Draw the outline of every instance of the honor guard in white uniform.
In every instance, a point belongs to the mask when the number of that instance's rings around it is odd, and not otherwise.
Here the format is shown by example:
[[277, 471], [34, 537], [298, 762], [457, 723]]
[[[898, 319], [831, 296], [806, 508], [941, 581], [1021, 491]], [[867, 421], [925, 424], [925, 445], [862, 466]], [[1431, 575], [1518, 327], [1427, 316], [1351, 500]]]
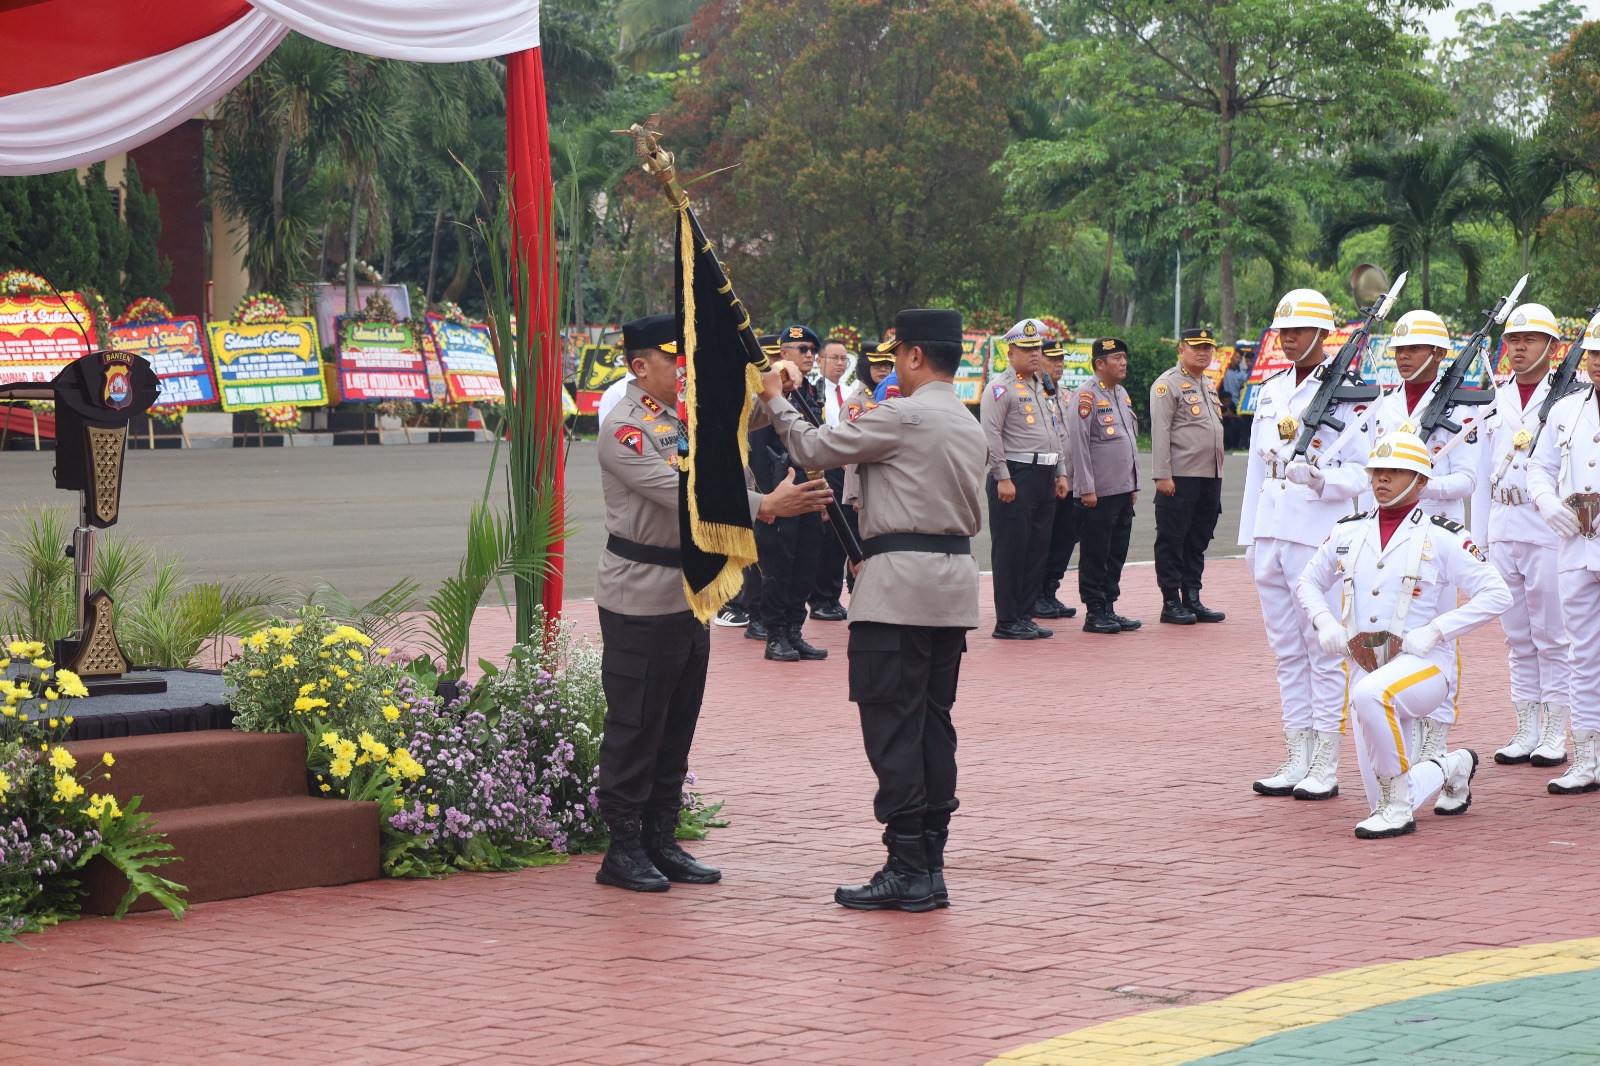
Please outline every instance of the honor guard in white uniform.
[[[1561, 338], [1553, 313], [1543, 305], [1530, 303], [1514, 308], [1502, 336], [1514, 379], [1496, 388], [1496, 401], [1483, 420], [1479, 476], [1471, 510], [1472, 532], [1513, 592], [1513, 603], [1501, 619], [1510, 661], [1510, 689], [1516, 721], [1516, 735], [1493, 755], [1496, 763], [1554, 765], [1564, 757], [1566, 721], [1570, 700], [1571, 665], [1559, 591], [1558, 538], [1538, 514], [1528, 483], [1530, 448], [1542, 431], [1539, 416], [1551, 390], [1550, 364]], [[1543, 734], [1546, 721], [1553, 733], [1546, 741]]]
[[[1567, 636], [1571, 642], [1572, 764], [1564, 775], [1548, 784], [1550, 793], [1561, 794], [1592, 791], [1600, 787], [1600, 654], [1600, 543], [1600, 413], [1596, 387], [1592, 385], [1557, 401], [1533, 454], [1527, 482], [1537, 510], [1560, 539], [1558, 554], [1560, 597]], [[1582, 343], [1585, 367], [1592, 380], [1600, 380], [1600, 315], [1587, 325]], [[1534, 754], [1535, 763], [1554, 738], [1564, 754], [1565, 715], [1553, 712], [1547, 716], [1541, 751]]]
[[[1510, 605], [1512, 594], [1460, 523], [1426, 511], [1417, 499], [1426, 495], [1431, 461], [1424, 443], [1414, 434], [1394, 430], [1375, 446], [1366, 464], [1378, 509], [1340, 521], [1298, 581], [1299, 603], [1325, 651], [1350, 655], [1350, 704], [1363, 776], [1373, 777], [1368, 788], [1372, 814], [1356, 826], [1355, 835], [1363, 840], [1398, 836], [1415, 831], [1414, 811], [1438, 792], [1435, 814], [1460, 815], [1472, 804], [1470, 785], [1479, 757], [1470, 749], [1420, 755], [1410, 723], [1431, 713], [1448, 695], [1456, 638], [1493, 620]], [[1330, 610], [1328, 594], [1338, 591], [1342, 614]], [[1457, 589], [1471, 598], [1458, 607]]]
[[1357, 511], [1353, 501], [1369, 487], [1363, 465], [1369, 446], [1360, 428], [1364, 405], [1341, 405], [1335, 415], [1349, 427], [1345, 433], [1319, 428], [1305, 461], [1293, 461], [1301, 418], [1327, 374], [1323, 343], [1335, 320], [1327, 299], [1312, 289], [1295, 289], [1280, 301], [1272, 325], [1292, 366], [1266, 379], [1257, 391], [1239, 533], [1256, 586], [1279, 681], [1287, 759], [1272, 775], [1252, 783], [1255, 793], [1320, 800], [1336, 796], [1340, 729], [1344, 714], [1345, 674], [1338, 655], [1320, 648], [1312, 624], [1296, 603], [1296, 582], [1317, 549], [1338, 520]]
[[[1440, 386], [1439, 375], [1444, 359], [1451, 353], [1449, 330], [1441, 318], [1429, 310], [1412, 310], [1398, 319], [1389, 345], [1402, 381], [1383, 395], [1370, 411], [1373, 443], [1395, 432], [1421, 433], [1421, 420]], [[1479, 423], [1486, 407], [1459, 408], [1453, 417], [1462, 427], [1459, 433], [1436, 428], [1424, 442], [1430, 453], [1433, 472], [1420, 500], [1421, 505], [1458, 523], [1465, 522], [1465, 503], [1476, 491], [1479, 469]], [[1417, 722], [1423, 759], [1447, 749], [1447, 733], [1458, 717], [1457, 690], [1459, 648], [1450, 666], [1449, 697], [1434, 713]]]

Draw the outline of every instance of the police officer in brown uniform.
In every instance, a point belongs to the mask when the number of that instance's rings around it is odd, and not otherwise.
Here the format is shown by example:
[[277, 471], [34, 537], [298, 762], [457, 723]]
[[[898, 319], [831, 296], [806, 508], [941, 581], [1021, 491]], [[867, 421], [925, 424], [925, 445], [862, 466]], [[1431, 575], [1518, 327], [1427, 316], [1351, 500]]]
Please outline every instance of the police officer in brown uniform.
[[1054, 635], [1033, 621], [1032, 615], [1044, 575], [1056, 500], [1067, 496], [1067, 470], [1049, 399], [1038, 378], [1045, 330], [1036, 319], [1023, 319], [1001, 339], [1008, 344], [1008, 368], [987, 384], [979, 402], [981, 419], [987, 442], [989, 477], [987, 482], [996, 627], [991, 635], [996, 639], [1027, 640]]
[[1208, 328], [1193, 328], [1182, 332], [1177, 365], [1160, 375], [1151, 386], [1152, 466], [1156, 492], [1155, 571], [1163, 599], [1160, 622], [1181, 625], [1224, 621], [1224, 613], [1207, 608], [1199, 599], [1206, 552], [1214, 534], [1221, 507], [1221, 491], [1224, 462], [1224, 430], [1220, 397], [1205, 373], [1215, 353], [1215, 338]]
[[850, 610], [849, 663], [850, 699], [858, 704], [865, 748], [879, 784], [873, 810], [885, 829], [888, 863], [867, 885], [838, 888], [835, 902], [854, 909], [926, 910], [947, 904], [942, 861], [951, 813], [956, 809], [956, 735], [951, 716], [966, 633], [978, 623], [978, 569], [969, 540], [981, 529], [986, 436], [957, 397], [952, 384], [962, 356], [961, 314], [943, 310], [906, 310], [896, 316], [893, 350], [901, 393], [835, 428], [812, 428], [781, 399], [778, 372], [765, 376], [762, 395], [776, 427], [797, 462], [814, 469], [857, 463], [863, 555]]
[[1032, 610], [1034, 618], [1073, 618], [1077, 612], [1076, 608], [1062, 603], [1057, 595], [1077, 541], [1076, 522], [1074, 510], [1075, 500], [1070, 491], [1070, 472], [1072, 468], [1072, 427], [1069, 418], [1073, 395], [1063, 391], [1060, 384], [1064, 375], [1065, 349], [1061, 340], [1050, 340], [1042, 350], [1041, 386], [1047, 378], [1054, 391], [1046, 399], [1052, 403], [1066, 468], [1069, 473], [1069, 492], [1055, 501], [1042, 586]]
[[1130, 541], [1137, 491], [1137, 422], [1131, 399], [1120, 383], [1126, 378], [1128, 348], [1120, 338], [1103, 338], [1095, 341], [1090, 355], [1096, 377], [1077, 392], [1075, 416], [1068, 418], [1073, 427], [1073, 486], [1077, 496], [1076, 513], [1080, 551], [1079, 576], [1080, 596], [1086, 608], [1084, 631], [1107, 634], [1138, 629], [1142, 622], [1115, 614], [1114, 607], [1120, 593], [1120, 578]]
[[[603, 642], [601, 678], [608, 706], [599, 760], [598, 799], [612, 841], [595, 880], [636, 891], [666, 891], [670, 882], [713, 883], [721, 872], [692, 858], [675, 841], [684, 778], [704, 691], [709, 657], [709, 631], [690, 612], [684, 593], [680, 551], [676, 340], [676, 317], [668, 313], [625, 323], [623, 337], [628, 367], [636, 377], [602, 426], [597, 443], [608, 538], [599, 562], [595, 593]], [[749, 493], [752, 518], [762, 519], [822, 511], [831, 495], [824, 481], [801, 485], [783, 480], [770, 494]]]

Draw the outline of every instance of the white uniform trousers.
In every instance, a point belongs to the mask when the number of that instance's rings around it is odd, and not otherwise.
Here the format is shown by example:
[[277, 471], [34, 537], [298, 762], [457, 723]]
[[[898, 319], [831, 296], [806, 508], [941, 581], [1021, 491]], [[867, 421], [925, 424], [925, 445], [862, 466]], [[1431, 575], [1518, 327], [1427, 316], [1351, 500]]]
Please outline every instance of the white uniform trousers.
[[1563, 705], [1571, 704], [1571, 674], [1570, 651], [1562, 610], [1557, 549], [1520, 541], [1497, 541], [1489, 551], [1490, 558], [1512, 592], [1512, 606], [1500, 617], [1509, 654], [1511, 698], [1515, 701], [1551, 702]]
[[[1297, 582], [1318, 547], [1265, 537], [1254, 540], [1253, 573], [1269, 643], [1275, 656], [1284, 729], [1314, 728], [1323, 732], [1339, 732], [1344, 715], [1346, 678], [1341, 656], [1326, 654], [1320, 647], [1314, 626], [1298, 603], [1295, 592]], [[1329, 607], [1336, 617], [1342, 614], [1335, 594], [1330, 594]]]
[[1453, 642], [1444, 642], [1425, 658], [1402, 653], [1372, 674], [1351, 663], [1349, 703], [1355, 734], [1358, 763], [1369, 804], [1375, 810], [1380, 797], [1375, 777], [1392, 777], [1407, 771], [1412, 810], [1420, 809], [1441, 788], [1444, 778], [1442, 768], [1430, 761], [1414, 767], [1411, 762], [1414, 719], [1428, 717], [1448, 699], [1456, 653]]
[[1600, 656], [1595, 653], [1600, 647], [1600, 573], [1586, 569], [1574, 569], [1560, 572], [1561, 603], [1572, 648], [1582, 650], [1571, 655], [1571, 724], [1574, 729], [1600, 729]]

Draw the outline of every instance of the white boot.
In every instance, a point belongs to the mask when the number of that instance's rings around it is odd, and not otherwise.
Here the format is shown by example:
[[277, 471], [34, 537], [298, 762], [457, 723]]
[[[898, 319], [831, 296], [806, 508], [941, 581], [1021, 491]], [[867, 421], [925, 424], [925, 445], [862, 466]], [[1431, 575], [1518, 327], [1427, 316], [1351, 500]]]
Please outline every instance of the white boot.
[[1575, 727], [1572, 732], [1573, 746], [1571, 766], [1563, 776], [1549, 782], [1547, 789], [1552, 794], [1565, 795], [1583, 793], [1600, 790], [1600, 750], [1596, 750], [1600, 742], [1600, 732]]
[[1503, 747], [1494, 753], [1495, 762], [1501, 764], [1520, 764], [1528, 762], [1540, 739], [1543, 704], [1537, 701], [1513, 701], [1518, 726], [1514, 737]]
[[1471, 806], [1472, 800], [1470, 785], [1479, 763], [1479, 758], [1473, 749], [1463, 748], [1442, 756], [1431, 758], [1444, 773], [1444, 780], [1434, 808], [1434, 814], [1447, 816], [1463, 814]]
[[1291, 794], [1296, 786], [1306, 777], [1310, 764], [1310, 751], [1315, 733], [1311, 728], [1286, 729], [1284, 734], [1287, 750], [1287, 759], [1270, 777], [1255, 781], [1252, 786], [1257, 794], [1272, 796], [1286, 796]]
[[1569, 709], [1565, 704], [1545, 703], [1543, 707], [1543, 716], [1541, 736], [1537, 746], [1530, 756], [1532, 765], [1544, 767], [1560, 765], [1568, 761], [1565, 746]]
[[1451, 725], [1428, 718], [1416, 719], [1417, 739], [1410, 762], [1414, 765], [1444, 756], [1448, 752], [1447, 741]]
[[1312, 758], [1306, 775], [1293, 790], [1293, 797], [1300, 800], [1322, 800], [1336, 797], [1339, 791], [1337, 774], [1341, 736], [1337, 731], [1327, 732], [1315, 731]]
[[1355, 835], [1361, 839], [1380, 839], [1398, 836], [1414, 832], [1416, 827], [1410, 803], [1408, 776], [1404, 772], [1392, 778], [1377, 777], [1380, 794], [1379, 805], [1368, 818], [1355, 826]]

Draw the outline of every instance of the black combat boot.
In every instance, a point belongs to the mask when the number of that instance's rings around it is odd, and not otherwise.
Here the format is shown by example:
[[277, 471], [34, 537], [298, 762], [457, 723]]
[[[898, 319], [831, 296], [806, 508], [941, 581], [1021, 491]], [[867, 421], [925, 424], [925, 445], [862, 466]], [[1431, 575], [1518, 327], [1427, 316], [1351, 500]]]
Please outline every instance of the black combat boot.
[[1123, 631], [1120, 625], [1104, 604], [1091, 603], [1086, 605], [1086, 617], [1082, 628], [1086, 632], [1102, 634], [1117, 634]]
[[848, 611], [837, 599], [814, 607], [810, 609], [810, 619], [824, 621], [845, 621], [848, 617]]
[[835, 901], [846, 908], [864, 910], [895, 909], [916, 912], [928, 911], [938, 906], [928, 866], [924, 833], [919, 830], [912, 833], [885, 832], [883, 839], [888, 849], [888, 862], [866, 885], [839, 887], [835, 893]]
[[745, 639], [765, 642], [768, 638], [768, 632], [766, 626], [752, 615], [744, 633]]
[[1198, 589], [1184, 589], [1182, 593], [1182, 602], [1200, 623], [1219, 623], [1225, 620], [1225, 613], [1208, 608], [1200, 601]]
[[807, 661], [819, 661], [828, 658], [828, 651], [811, 645], [802, 638], [800, 626], [795, 625], [788, 627], [787, 632], [789, 644], [796, 652], [800, 660]]
[[677, 843], [678, 810], [652, 811], [644, 840], [645, 852], [656, 869], [672, 882], [699, 884], [713, 884], [719, 882], [722, 875], [720, 869], [698, 861]]
[[599, 883], [638, 892], [665, 892], [671, 887], [668, 879], [654, 866], [644, 850], [641, 839], [642, 825], [639, 817], [625, 817], [606, 821], [611, 837], [606, 854], [594, 878]]
[[773, 625], [767, 633], [767, 641], [764, 656], [767, 660], [783, 662], [794, 662], [800, 660], [800, 653], [794, 648], [790, 642], [786, 628]]
[[944, 851], [949, 835], [948, 823], [939, 827], [924, 827], [923, 832], [924, 849], [936, 907], [945, 908], [949, 906], [949, 897], [944, 876]]
[[1166, 624], [1189, 625], [1197, 624], [1197, 616], [1180, 600], [1178, 590], [1162, 588], [1163, 604], [1160, 616], [1160, 622]]
[[1131, 631], [1136, 630], [1142, 626], [1142, 621], [1117, 614], [1114, 610], [1114, 603], [1107, 607], [1108, 616], [1116, 622], [1120, 629], [1124, 631]]
[[1061, 617], [1059, 606], [1054, 600], [1046, 595], [1042, 594], [1036, 598], [1030, 613], [1032, 617], [1036, 619], [1040, 618], [1051, 619]]

